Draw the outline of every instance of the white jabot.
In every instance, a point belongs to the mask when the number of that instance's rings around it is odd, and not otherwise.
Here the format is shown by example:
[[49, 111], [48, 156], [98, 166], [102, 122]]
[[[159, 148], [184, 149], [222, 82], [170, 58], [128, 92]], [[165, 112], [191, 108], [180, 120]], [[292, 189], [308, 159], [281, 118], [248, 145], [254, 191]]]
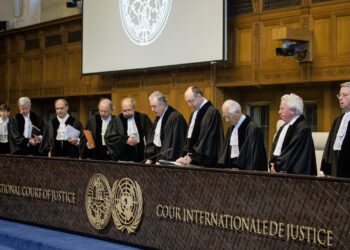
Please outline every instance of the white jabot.
[[140, 141], [140, 139], [136, 123], [134, 117], [130, 117], [129, 119], [128, 117], [127, 123], [128, 129], [127, 127], [127, 132], [128, 136], [133, 137], [137, 140], [137, 143], [141, 142]]
[[239, 156], [239, 143], [238, 130], [241, 125], [246, 118], [246, 116], [244, 115], [242, 115], [237, 123], [234, 128], [231, 134], [230, 142], [231, 150], [231, 158], [235, 158]]
[[64, 118], [61, 118], [57, 116], [57, 118], [59, 122], [59, 126], [57, 130], [57, 134], [56, 139], [57, 140], [61, 141], [68, 140], [68, 139], [66, 135], [66, 124], [65, 124], [67, 120], [69, 117], [68, 113]]
[[28, 116], [23, 116], [25, 121], [24, 128], [23, 136], [26, 138], [32, 138], [32, 124], [30, 119], [30, 115], [26, 115]]
[[110, 116], [106, 119], [102, 119], [102, 118], [101, 116], [102, 124], [101, 133], [102, 141], [102, 145], [107, 145], [105, 144], [105, 140], [104, 136], [107, 129], [108, 125], [111, 120], [111, 116]]
[[333, 146], [333, 150], [341, 150], [342, 144], [344, 140], [348, 126], [350, 119], [350, 112], [346, 112], [343, 117], [341, 123], [337, 132], [336, 140], [335, 141]]
[[161, 134], [161, 126], [163, 117], [165, 113], [168, 108], [169, 107], [166, 107], [162, 115], [158, 121], [156, 127], [154, 135], [153, 143], [158, 147], [161, 147], [161, 138], [160, 140]]
[[300, 116], [297, 116], [293, 118], [289, 123], [285, 124], [282, 130], [278, 139], [278, 141], [275, 149], [273, 153], [274, 156], [280, 156], [281, 154], [282, 146], [287, 132], [289, 127], [293, 125], [295, 122]]
[[196, 118], [199, 110], [208, 102], [208, 100], [204, 98], [204, 100], [199, 108], [200, 109], [195, 110], [193, 113], [190, 125], [188, 131], [187, 138], [191, 138], [193, 131], [195, 123]]
[[7, 125], [9, 120], [8, 119], [4, 120], [3, 121], [1, 117], [0, 120], [0, 143], [7, 143], [8, 141], [8, 132]]

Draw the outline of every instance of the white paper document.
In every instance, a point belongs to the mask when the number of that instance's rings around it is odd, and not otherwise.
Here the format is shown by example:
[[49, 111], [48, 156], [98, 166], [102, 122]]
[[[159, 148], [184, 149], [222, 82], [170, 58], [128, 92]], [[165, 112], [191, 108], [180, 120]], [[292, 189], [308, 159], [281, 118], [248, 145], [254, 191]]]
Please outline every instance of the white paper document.
[[65, 134], [67, 138], [79, 138], [80, 135], [80, 131], [76, 129], [72, 126], [68, 124], [66, 127], [66, 129]]

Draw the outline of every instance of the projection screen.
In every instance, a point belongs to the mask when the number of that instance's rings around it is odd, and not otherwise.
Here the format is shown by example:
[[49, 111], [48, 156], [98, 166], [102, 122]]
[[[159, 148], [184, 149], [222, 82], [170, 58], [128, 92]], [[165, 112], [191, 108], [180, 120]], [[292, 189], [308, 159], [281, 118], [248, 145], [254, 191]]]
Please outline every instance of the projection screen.
[[105, 0], [101, 1], [95, 0], [83, 0], [83, 31], [82, 54], [82, 73], [86, 74], [121, 71], [179, 65], [226, 60], [226, 0]]

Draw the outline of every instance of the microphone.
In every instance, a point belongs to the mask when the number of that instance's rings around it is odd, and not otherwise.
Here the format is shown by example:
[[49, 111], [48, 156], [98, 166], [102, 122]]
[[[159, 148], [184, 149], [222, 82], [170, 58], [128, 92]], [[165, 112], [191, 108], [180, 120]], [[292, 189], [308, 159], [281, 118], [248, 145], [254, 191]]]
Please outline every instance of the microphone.
[[141, 163], [144, 163], [148, 160], [150, 160], [160, 155], [173, 150], [172, 146], [171, 148], [169, 148], [158, 153], [154, 155], [143, 160]]

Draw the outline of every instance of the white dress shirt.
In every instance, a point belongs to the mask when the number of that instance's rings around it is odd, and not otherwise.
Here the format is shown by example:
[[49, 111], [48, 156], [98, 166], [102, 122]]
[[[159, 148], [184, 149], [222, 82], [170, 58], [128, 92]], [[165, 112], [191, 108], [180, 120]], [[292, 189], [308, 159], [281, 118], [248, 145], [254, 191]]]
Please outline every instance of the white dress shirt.
[[8, 121], [8, 119], [4, 120], [1, 118], [0, 119], [0, 143], [7, 143], [8, 141], [8, 131], [7, 127], [9, 119]]
[[278, 141], [275, 149], [273, 153], [274, 156], [280, 156], [282, 148], [283, 143], [287, 132], [290, 126], [292, 126], [295, 122], [300, 116], [296, 116], [288, 123], [284, 126], [282, 130], [278, 139]]
[[333, 150], [341, 150], [342, 144], [344, 140], [348, 126], [350, 119], [350, 112], [346, 112], [343, 117], [341, 123], [337, 132], [336, 140], [335, 141], [333, 146]]
[[28, 116], [23, 116], [25, 121], [24, 128], [23, 136], [26, 138], [32, 138], [32, 123], [30, 119], [30, 115], [26, 115]]
[[128, 117], [127, 123], [128, 129], [127, 127], [127, 132], [128, 136], [133, 137], [137, 140], [137, 143], [141, 142], [140, 141], [140, 139], [136, 123], [134, 117], [130, 117], [129, 119]]
[[110, 115], [107, 119], [103, 119], [101, 116], [102, 124], [101, 132], [102, 140], [102, 144], [103, 146], [107, 144], [105, 144], [105, 140], [104, 136], [107, 129], [108, 125], [111, 120], [111, 116]]
[[200, 109], [195, 110], [193, 113], [190, 125], [188, 131], [187, 138], [191, 138], [193, 131], [195, 123], [195, 122], [198, 112], [208, 101], [209, 100], [205, 99], [204, 100], [199, 108]]
[[153, 143], [158, 147], [161, 147], [161, 138], [160, 140], [161, 132], [161, 126], [163, 117], [168, 108], [169, 107], [166, 107], [162, 115], [158, 121], [156, 127], [154, 135]]
[[237, 158], [239, 155], [239, 143], [238, 130], [241, 125], [245, 119], [247, 117], [244, 115], [242, 115], [237, 123], [234, 128], [231, 134], [230, 142], [231, 150], [231, 154], [230, 158]]

